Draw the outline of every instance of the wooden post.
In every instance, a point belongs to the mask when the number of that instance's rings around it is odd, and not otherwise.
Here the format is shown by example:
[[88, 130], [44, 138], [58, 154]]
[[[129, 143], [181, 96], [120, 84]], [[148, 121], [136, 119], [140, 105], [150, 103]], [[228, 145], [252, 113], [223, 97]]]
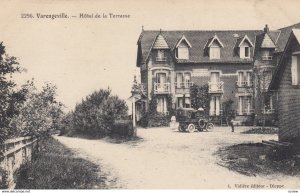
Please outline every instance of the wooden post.
[[135, 96], [133, 96], [132, 103], [132, 116], [133, 128], [134, 132], [133, 136], [136, 137], [137, 135], [136, 120], [136, 113], [135, 100]]

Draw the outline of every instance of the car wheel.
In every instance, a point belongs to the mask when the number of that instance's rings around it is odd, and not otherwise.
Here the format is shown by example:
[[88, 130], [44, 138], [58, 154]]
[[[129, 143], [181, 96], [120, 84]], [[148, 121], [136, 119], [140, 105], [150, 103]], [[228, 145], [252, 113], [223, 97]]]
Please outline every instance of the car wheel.
[[182, 132], [184, 131], [183, 127], [185, 126], [179, 125], [178, 128], [179, 131]]
[[207, 131], [208, 130], [212, 130], [214, 127], [213, 123], [208, 123], [206, 126]]
[[196, 128], [194, 124], [189, 124], [187, 129], [189, 133], [190, 133], [194, 132]]

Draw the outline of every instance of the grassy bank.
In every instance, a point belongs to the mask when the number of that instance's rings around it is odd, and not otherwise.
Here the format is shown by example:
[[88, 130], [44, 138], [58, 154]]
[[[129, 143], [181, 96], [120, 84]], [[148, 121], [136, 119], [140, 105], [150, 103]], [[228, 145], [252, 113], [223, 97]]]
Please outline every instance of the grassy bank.
[[220, 165], [226, 167], [231, 170], [238, 172], [245, 175], [252, 176], [261, 175], [284, 174], [290, 176], [300, 176], [300, 161], [296, 155], [300, 155], [300, 151], [298, 149], [290, 153], [288, 157], [282, 157], [282, 159], [278, 159], [278, 157], [271, 156], [274, 151], [261, 143], [248, 143], [246, 144], [239, 144], [222, 148], [219, 149], [216, 154], [218, 155], [220, 159], [218, 163]]
[[107, 188], [105, 184], [106, 179], [105, 175], [101, 173], [101, 168], [89, 161], [80, 158], [76, 158], [74, 154], [68, 149], [63, 145], [53, 138], [48, 139], [40, 142], [40, 152], [37, 153], [31, 163], [28, 163], [22, 166], [17, 175], [17, 183], [16, 188], [21, 189], [94, 189], [96, 188], [103, 189]]

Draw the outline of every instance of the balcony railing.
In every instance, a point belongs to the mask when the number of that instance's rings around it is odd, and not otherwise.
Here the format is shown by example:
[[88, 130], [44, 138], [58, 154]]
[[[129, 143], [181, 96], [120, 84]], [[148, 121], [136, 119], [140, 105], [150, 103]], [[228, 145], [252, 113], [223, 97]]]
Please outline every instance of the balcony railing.
[[262, 60], [272, 60], [272, 56], [262, 56]]
[[154, 83], [154, 93], [157, 94], [166, 94], [170, 93], [171, 89], [170, 90], [171, 86], [170, 88], [170, 83]]
[[239, 111], [239, 115], [252, 115], [250, 114], [254, 113], [254, 109], [244, 109], [241, 111]]
[[253, 83], [248, 81], [237, 81], [236, 84], [237, 87], [252, 87], [253, 85]]
[[224, 82], [220, 81], [222, 82], [208, 82], [209, 88], [209, 93], [223, 93], [223, 88]]
[[178, 88], [191, 88], [189, 87], [193, 86], [193, 82], [175, 82], [175, 87]]
[[263, 109], [262, 112], [262, 114], [274, 114], [275, 113], [275, 109]]
[[146, 94], [147, 92], [147, 88], [145, 84], [141, 83], [137, 84], [132, 87], [131, 93], [136, 94], [142, 94], [140, 93]]
[[165, 57], [156, 57], [156, 61], [159, 62], [166, 62], [167, 60], [167, 58]]

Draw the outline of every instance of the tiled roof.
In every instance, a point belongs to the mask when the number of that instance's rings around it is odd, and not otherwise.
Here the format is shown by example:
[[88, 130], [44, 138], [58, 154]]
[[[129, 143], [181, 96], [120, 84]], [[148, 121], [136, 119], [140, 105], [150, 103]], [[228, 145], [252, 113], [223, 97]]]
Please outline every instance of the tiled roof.
[[154, 41], [153, 48], [156, 49], [168, 49], [169, 47], [163, 36], [160, 34], [156, 37], [155, 43]]
[[[143, 31], [140, 36], [138, 43], [141, 56], [137, 62], [137, 65], [139, 65], [147, 60], [149, 53], [158, 34], [161, 33], [169, 47], [173, 51], [176, 45], [182, 36], [186, 37], [186, 39], [190, 42], [192, 46], [189, 50], [189, 60], [177, 60], [177, 62], [199, 63], [222, 62], [251, 62], [253, 59], [241, 59], [237, 53], [235, 48], [237, 40], [236, 33], [240, 37], [247, 35], [251, 42], [256, 42], [255, 39], [256, 36], [263, 33], [262, 30], [245, 30], [241, 31], [161, 31]], [[225, 46], [221, 50], [221, 58], [212, 60], [210, 59], [205, 50], [205, 48], [210, 40], [214, 38], [216, 35], [220, 41]]]
[[296, 28], [300, 28], [300, 23], [299, 23], [286, 27], [279, 29], [280, 33], [280, 35], [276, 43], [278, 48], [277, 52], [282, 52], [284, 49], [287, 43], [289, 37], [292, 31], [292, 29]]
[[[281, 80], [284, 70], [284, 69], [286, 66], [284, 62], [284, 58], [286, 57], [282, 56], [279, 62], [279, 63], [276, 68], [270, 84], [269, 86], [269, 90], [275, 90], [278, 88], [280, 80]], [[300, 29], [293, 29], [290, 34], [287, 40], [286, 41], [287, 46], [286, 44], [284, 51], [283, 49], [283, 54], [284, 56], [287, 52], [285, 51], [288, 50], [290, 45], [290, 41], [291, 43], [292, 41], [297, 42], [298, 42], [298, 46], [300, 49]], [[296, 41], [294, 41], [294, 40], [295, 37]]]

